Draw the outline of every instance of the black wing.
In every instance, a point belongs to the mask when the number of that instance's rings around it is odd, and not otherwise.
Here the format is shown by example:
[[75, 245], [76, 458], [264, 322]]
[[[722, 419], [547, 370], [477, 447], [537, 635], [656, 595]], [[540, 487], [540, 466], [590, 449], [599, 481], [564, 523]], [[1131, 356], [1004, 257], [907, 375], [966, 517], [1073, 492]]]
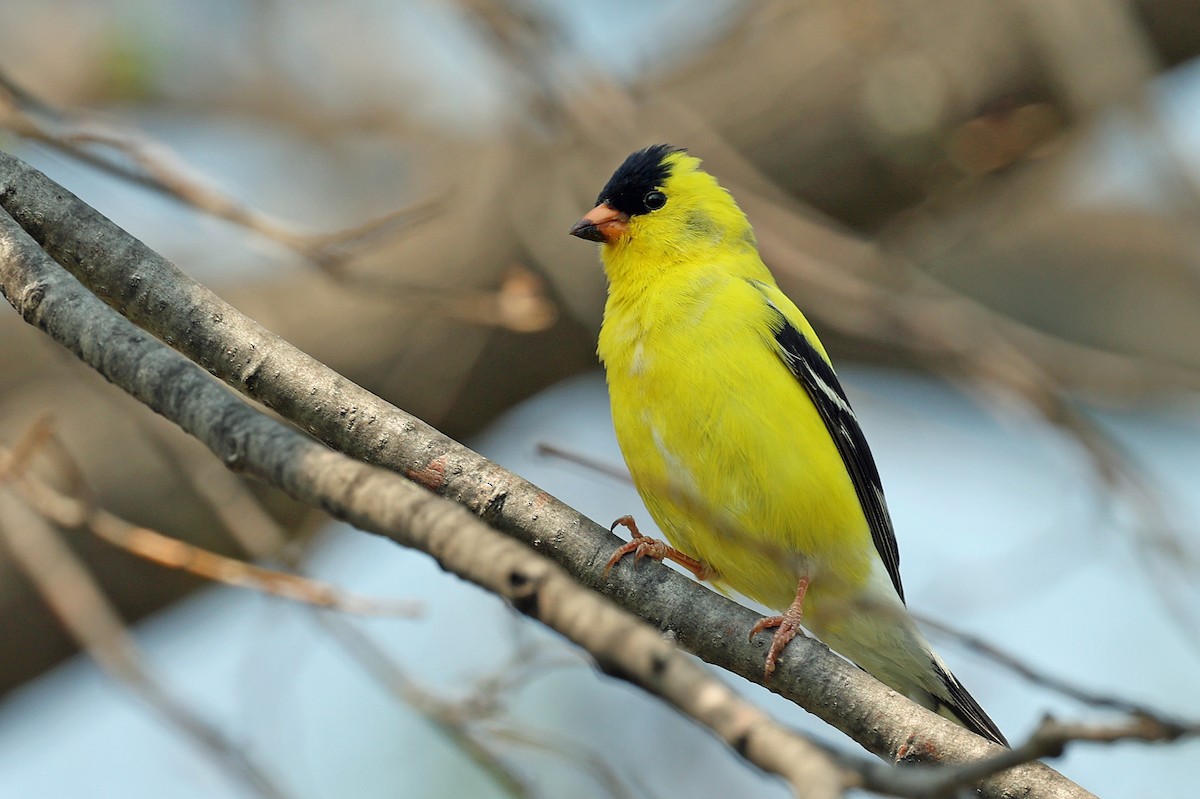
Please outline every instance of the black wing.
[[774, 336], [781, 347], [785, 364], [810, 396], [835, 444], [850, 475], [861, 506], [869, 525], [874, 543], [902, 602], [904, 597], [899, 570], [899, 551], [884, 497], [878, 470], [856, 417], [832, 368], [806, 338], [772, 305], [778, 317], [779, 327]]

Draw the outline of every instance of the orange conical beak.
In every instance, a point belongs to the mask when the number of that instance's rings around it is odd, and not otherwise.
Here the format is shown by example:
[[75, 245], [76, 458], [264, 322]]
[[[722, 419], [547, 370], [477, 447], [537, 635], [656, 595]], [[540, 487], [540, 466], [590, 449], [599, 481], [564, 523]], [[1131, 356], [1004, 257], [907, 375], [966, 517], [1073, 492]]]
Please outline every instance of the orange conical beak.
[[613, 208], [606, 202], [599, 204], [584, 216], [569, 230], [570, 234], [586, 240], [605, 243], [611, 243], [621, 236], [627, 229], [629, 220], [628, 215]]

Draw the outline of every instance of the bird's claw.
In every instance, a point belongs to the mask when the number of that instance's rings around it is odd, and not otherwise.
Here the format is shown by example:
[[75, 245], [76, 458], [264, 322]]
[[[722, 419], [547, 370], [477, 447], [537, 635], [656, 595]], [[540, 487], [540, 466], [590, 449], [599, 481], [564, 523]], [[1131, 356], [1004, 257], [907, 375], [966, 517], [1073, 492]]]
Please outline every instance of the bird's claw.
[[802, 615], [803, 602], [809, 583], [808, 578], [800, 578], [795, 599], [783, 615], [764, 617], [751, 628], [748, 639], [752, 641], [755, 635], [767, 629], [776, 629], [764, 663], [764, 681], [769, 679], [775, 669], [779, 657], [788, 643], [802, 630]]
[[776, 631], [772, 639], [764, 664], [764, 680], [769, 679], [775, 669], [779, 657], [788, 643], [795, 637], [800, 628], [799, 621], [790, 620], [785, 616], [770, 616], [759, 620], [751, 629], [748, 639], [753, 640], [754, 636], [765, 630], [774, 628]]
[[632, 516], [626, 515], [615, 520], [610, 527], [610, 533], [618, 526], [623, 526], [630, 530], [633, 540], [618, 547], [607, 562], [603, 572], [605, 579], [613, 567], [626, 555], [633, 551], [636, 563], [646, 556], [660, 562], [667, 559], [675, 561], [689, 570], [701, 581], [713, 576], [714, 572], [707, 564], [683, 553], [664, 542], [644, 535], [640, 532]]

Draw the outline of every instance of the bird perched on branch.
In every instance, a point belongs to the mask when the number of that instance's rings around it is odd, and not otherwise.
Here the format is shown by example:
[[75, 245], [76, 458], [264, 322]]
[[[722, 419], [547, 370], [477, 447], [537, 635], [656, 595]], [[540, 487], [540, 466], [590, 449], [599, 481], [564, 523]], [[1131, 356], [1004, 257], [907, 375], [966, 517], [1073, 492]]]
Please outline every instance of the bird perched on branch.
[[758, 253], [752, 227], [732, 197], [683, 150], [659, 144], [629, 155], [600, 192], [596, 205], [569, 233], [599, 243], [609, 288], [598, 350], [606, 370], [616, 435], [636, 487], [669, 544], [642, 536], [629, 516], [617, 521], [630, 527], [634, 540], [614, 552], [609, 568], [628, 553], [676, 561], [719, 588], [736, 591], [784, 614], [762, 619], [749, 634], [775, 629], [765, 664], [766, 677], [801, 625], [895, 690], [997, 743], [1007, 744], [1001, 732], [930, 647], [905, 607], [895, 538], [875, 463], [853, 410], [810, 323], [779, 288]]

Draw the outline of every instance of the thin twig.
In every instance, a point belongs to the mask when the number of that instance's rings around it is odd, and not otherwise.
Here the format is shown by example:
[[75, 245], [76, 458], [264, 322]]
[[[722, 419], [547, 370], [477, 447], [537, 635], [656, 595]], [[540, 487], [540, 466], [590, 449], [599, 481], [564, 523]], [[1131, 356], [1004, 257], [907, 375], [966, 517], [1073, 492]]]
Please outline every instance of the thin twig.
[[532, 787], [470, 729], [471, 714], [462, 704], [439, 699], [432, 691], [419, 685], [364, 633], [346, 620], [320, 612], [313, 617], [318, 626], [345, 650], [390, 694], [398, 698], [428, 721], [445, 737], [483, 770], [505, 794], [520, 799], [533, 796]]
[[[881, 768], [878, 763], [859, 763], [859, 771], [863, 776], [862, 787], [890, 795], [918, 799], [934, 799], [951, 796], [989, 777], [1045, 757], [1060, 757], [1069, 744], [1077, 742], [1111, 743], [1126, 740], [1153, 742], [1171, 742], [1185, 735], [1196, 735], [1195, 731], [1189, 733], [1166, 728], [1149, 720], [1137, 718], [1103, 724], [1062, 723], [1047, 716], [1023, 743], [1013, 748], [974, 762], [943, 766], [916, 765], [898, 769]], [[921, 750], [920, 744], [915, 744], [913, 755], [918, 761], [928, 753]]]
[[[582, 742], [563, 740], [560, 734], [543, 731], [517, 724], [504, 709], [504, 697], [523, 688], [553, 669], [564, 668], [577, 668], [587, 662], [575, 653], [556, 646], [552, 648], [528, 635], [522, 635], [523, 630], [517, 627], [514, 632], [520, 642], [507, 660], [488, 674], [472, 679], [472, 691], [460, 703], [489, 735], [496, 739], [566, 761], [591, 774], [609, 794], [620, 799], [630, 795], [614, 768]], [[639, 795], [650, 795], [639, 785]], [[630, 774], [632, 780], [637, 774]]]
[[538, 454], [549, 456], [580, 465], [590, 470], [627, 484], [633, 484], [628, 471], [606, 461], [597, 458], [593, 458], [581, 452], [546, 442], [537, 442], [535, 447]]
[[35, 422], [23, 440], [38, 440], [41, 446], [54, 446], [58, 463], [69, 465], [63, 470], [70, 482], [79, 484], [76, 495], [65, 494], [28, 472], [27, 453], [0, 447], [0, 473], [6, 474], [25, 500], [45, 518], [65, 528], [86, 528], [103, 540], [135, 555], [168, 568], [180, 569], [201, 577], [236, 587], [247, 588], [294, 601], [360, 615], [415, 618], [423, 613], [422, 605], [409, 600], [389, 600], [352, 595], [328, 583], [255, 565], [221, 555], [127, 521], [93, 504], [90, 493], [81, 481], [81, 471], [43, 417]]
[[1154, 726], [1164, 731], [1164, 736], [1172, 732], [1179, 734], [1200, 734], [1200, 721], [1187, 721], [1171, 717], [1168, 713], [1125, 699], [1088, 690], [1037, 668], [983, 638], [926, 616], [916, 614], [920, 624], [953, 639], [963, 647], [1016, 674], [1031, 684], [1048, 689], [1086, 705], [1118, 711], [1129, 715], [1149, 727]]

